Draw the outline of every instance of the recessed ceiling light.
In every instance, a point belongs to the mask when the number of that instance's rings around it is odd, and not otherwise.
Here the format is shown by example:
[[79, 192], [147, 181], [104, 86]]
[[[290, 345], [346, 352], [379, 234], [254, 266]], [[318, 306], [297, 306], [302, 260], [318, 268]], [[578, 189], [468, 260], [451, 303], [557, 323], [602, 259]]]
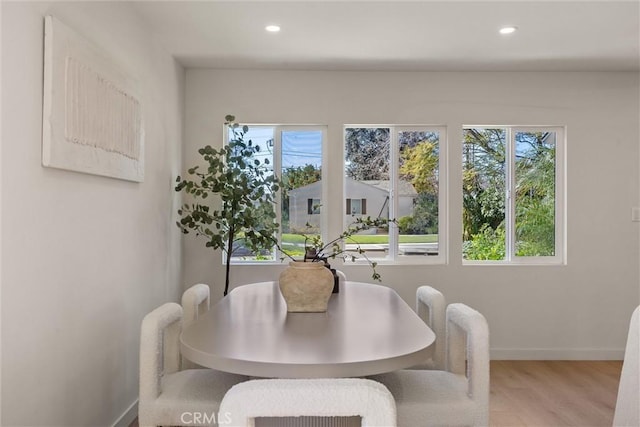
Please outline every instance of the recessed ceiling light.
[[276, 33], [274, 32], [279, 32], [281, 28], [277, 25], [269, 25], [265, 27], [265, 29], [266, 31]]
[[502, 27], [499, 31], [499, 33], [505, 35], [514, 33], [517, 29], [517, 27], [513, 26], [504, 26], [506, 27]]

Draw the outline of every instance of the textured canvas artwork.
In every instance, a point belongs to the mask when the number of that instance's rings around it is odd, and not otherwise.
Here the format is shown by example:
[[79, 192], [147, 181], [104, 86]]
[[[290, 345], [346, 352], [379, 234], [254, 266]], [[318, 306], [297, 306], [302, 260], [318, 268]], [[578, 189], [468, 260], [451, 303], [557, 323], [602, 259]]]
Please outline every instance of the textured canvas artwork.
[[135, 81], [124, 73], [104, 54], [54, 17], [48, 16], [45, 20], [45, 59], [43, 122], [43, 165], [58, 168], [140, 182], [144, 180], [144, 132], [142, 110]]

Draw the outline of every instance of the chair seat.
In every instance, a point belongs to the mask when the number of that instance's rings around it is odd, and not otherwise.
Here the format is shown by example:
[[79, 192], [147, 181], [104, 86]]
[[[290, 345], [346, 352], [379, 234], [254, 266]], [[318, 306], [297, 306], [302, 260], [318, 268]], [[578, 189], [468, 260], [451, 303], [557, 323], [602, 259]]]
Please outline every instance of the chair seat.
[[424, 361], [416, 365], [412, 366], [406, 369], [415, 370], [425, 369], [428, 370], [437, 370], [441, 369], [437, 367], [434, 358], [434, 344], [433, 346], [428, 347], [425, 353], [425, 357]]
[[437, 370], [437, 368], [435, 362], [432, 358], [425, 360], [424, 362], [417, 365], [412, 366], [406, 369], [413, 370]]
[[468, 395], [468, 382], [465, 376], [444, 371], [424, 370], [402, 370], [389, 373], [368, 377], [383, 384], [390, 390], [396, 401], [399, 427], [446, 426], [469, 426], [474, 425], [475, 404]]
[[[163, 376], [161, 383], [161, 395], [150, 405], [154, 409], [148, 413], [146, 418], [149, 422], [161, 425], [217, 425], [212, 423], [193, 423], [194, 418], [193, 414], [207, 414], [197, 419], [217, 420], [219, 405], [226, 392], [236, 384], [248, 380], [245, 376], [226, 373], [210, 369], [188, 369]], [[142, 412], [146, 409], [142, 406], [138, 409]], [[183, 413], [189, 414], [183, 417]]]

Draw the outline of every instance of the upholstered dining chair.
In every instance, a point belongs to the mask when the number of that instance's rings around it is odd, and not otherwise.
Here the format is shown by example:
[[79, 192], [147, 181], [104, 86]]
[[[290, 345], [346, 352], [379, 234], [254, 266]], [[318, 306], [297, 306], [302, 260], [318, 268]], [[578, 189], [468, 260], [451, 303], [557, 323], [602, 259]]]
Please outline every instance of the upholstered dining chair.
[[[200, 283], [192, 286], [185, 291], [182, 296], [181, 303], [183, 310], [183, 328], [188, 326], [209, 310], [210, 306], [210, 289], [208, 285]], [[182, 369], [187, 369], [202, 368], [202, 367], [184, 358], [182, 360]]]
[[463, 304], [456, 303], [448, 306], [446, 310], [446, 370], [403, 370], [369, 377], [386, 385], [395, 397], [398, 415], [398, 427], [427, 426], [487, 426], [489, 422], [489, 334], [487, 322], [483, 315]]
[[215, 425], [220, 402], [227, 391], [234, 385], [248, 379], [243, 376], [229, 374], [209, 369], [196, 369], [180, 370], [179, 336], [181, 329], [183, 313], [182, 307], [175, 303], [166, 303], [151, 312], [144, 317], [141, 328], [140, 363], [139, 426], [173, 425], [193, 425], [193, 414], [208, 414], [197, 418], [209, 420], [203, 425]]
[[337, 378], [335, 379], [266, 379], [252, 380], [233, 386], [225, 395], [221, 403], [219, 415], [221, 422], [228, 426], [239, 427], [254, 427], [256, 417], [297, 417], [301, 416], [338, 417], [361, 416], [361, 425], [365, 427], [396, 427], [396, 408], [393, 396], [386, 387], [372, 380], [351, 378]]
[[444, 295], [435, 288], [428, 286], [420, 286], [416, 292], [416, 311], [418, 315], [433, 331], [435, 335], [435, 341], [429, 348], [429, 357], [422, 363], [409, 369], [428, 369], [445, 370], [445, 315], [446, 303]]
[[634, 310], [631, 318], [618, 392], [617, 401], [614, 414], [613, 427], [632, 427], [640, 426], [640, 335], [640, 306]]
[[187, 326], [196, 320], [202, 315], [208, 311], [210, 307], [210, 289], [208, 285], [200, 283], [192, 286], [183, 293], [181, 301], [183, 309], [183, 327]]
[[[209, 310], [209, 297], [210, 293], [209, 286], [203, 283], [199, 283], [192, 286], [182, 294], [182, 327], [185, 328], [195, 321]], [[182, 358], [182, 369], [190, 369], [201, 368], [203, 367], [189, 360]]]

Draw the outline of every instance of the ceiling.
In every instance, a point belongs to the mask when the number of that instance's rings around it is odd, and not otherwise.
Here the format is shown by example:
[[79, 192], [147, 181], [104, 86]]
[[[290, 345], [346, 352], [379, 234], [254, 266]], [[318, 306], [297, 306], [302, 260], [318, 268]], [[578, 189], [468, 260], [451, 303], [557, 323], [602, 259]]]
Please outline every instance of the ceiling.
[[[133, 2], [135, 9], [165, 47], [186, 67], [320, 70], [465, 71], [640, 71], [640, 13], [638, 1], [494, 1], [373, 1], [236, 1], [149, 1]], [[499, 35], [498, 29], [506, 25], [518, 26], [518, 31], [508, 36]], [[278, 34], [267, 33], [264, 28], [269, 24], [279, 24], [282, 29]]]

